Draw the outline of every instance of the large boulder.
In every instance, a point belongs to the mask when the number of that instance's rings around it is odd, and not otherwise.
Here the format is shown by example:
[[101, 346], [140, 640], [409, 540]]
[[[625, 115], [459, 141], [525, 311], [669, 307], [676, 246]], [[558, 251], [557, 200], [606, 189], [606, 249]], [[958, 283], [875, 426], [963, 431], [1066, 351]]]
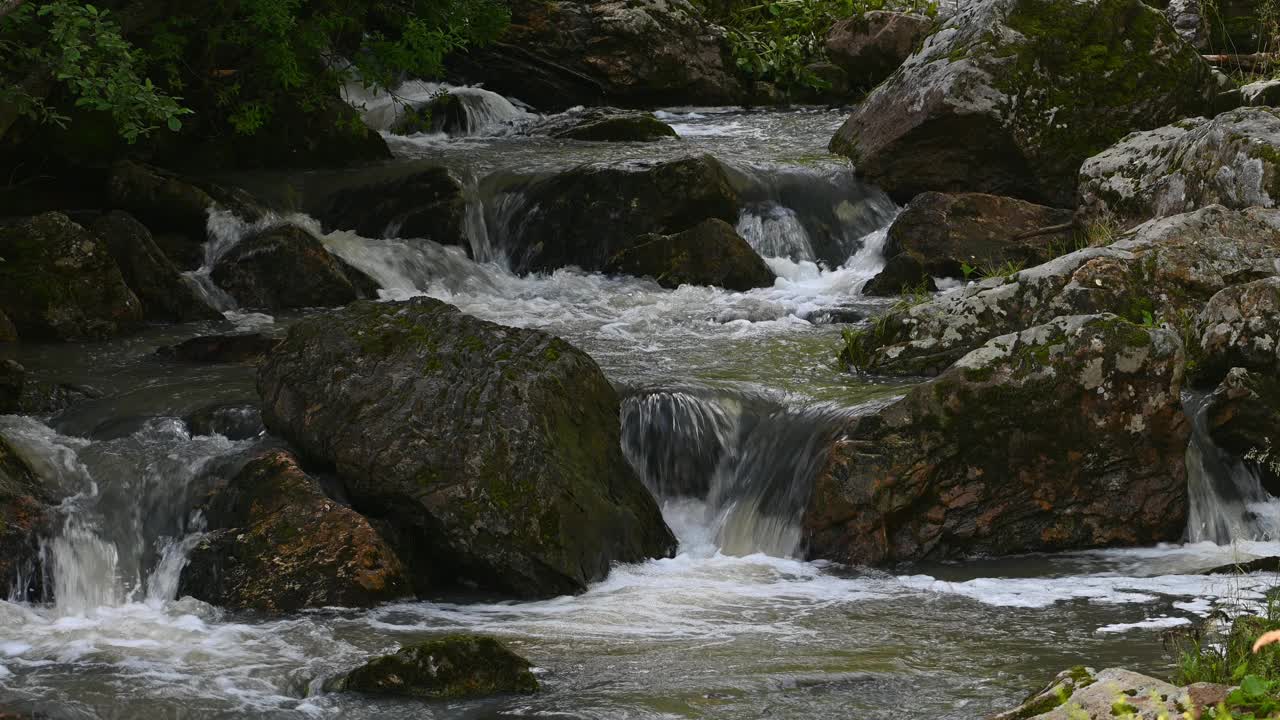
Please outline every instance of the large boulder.
[[934, 21], [927, 16], [909, 13], [873, 10], [836, 22], [827, 33], [824, 42], [828, 57], [847, 74], [849, 86], [868, 90], [887, 79], [917, 48], [933, 29]]
[[1263, 107], [1248, 107], [1226, 112], [1212, 119], [1194, 118], [1146, 132], [1135, 133], [1083, 163], [1079, 178], [1082, 213], [1092, 218], [1132, 225], [1154, 218], [1187, 212], [1214, 204], [1232, 208], [1275, 207], [1280, 195], [1280, 110]]
[[505, 219], [504, 237], [509, 244], [505, 249], [515, 272], [545, 272], [572, 265], [588, 270], [602, 270], [618, 251], [630, 246], [640, 236], [653, 233], [670, 234], [686, 230], [711, 217], [732, 223], [737, 221], [739, 199], [723, 166], [714, 158], [704, 155], [657, 163], [645, 162], [623, 165], [613, 163], [584, 165], [508, 190], [522, 196], [521, 211]]
[[1204, 415], [1205, 425], [1213, 444], [1233, 457], [1249, 464], [1257, 474], [1265, 489], [1273, 495], [1280, 496], [1280, 447], [1276, 447], [1280, 434], [1280, 381], [1274, 373], [1251, 372], [1243, 368], [1232, 368], [1206, 401]]
[[459, 634], [446, 636], [407, 646], [393, 654], [375, 658], [327, 685], [327, 690], [435, 699], [457, 700], [503, 694], [532, 693], [540, 688], [530, 668], [530, 663], [510, 650], [498, 640], [484, 636]]
[[1121, 717], [1137, 720], [1155, 720], [1178, 717], [1207, 718], [1210, 712], [1227, 698], [1229, 686], [1198, 682], [1186, 687], [1176, 687], [1162, 680], [1121, 668], [1110, 668], [1098, 672], [1079, 666], [1059, 674], [1049, 686], [1012, 710], [992, 716], [989, 720], [1072, 720], [1076, 718], [1099, 720]]
[[850, 156], [860, 171], [902, 202], [925, 190], [990, 192], [1065, 207], [1073, 205], [1079, 164], [1134, 130], [1147, 129], [1206, 112], [1219, 89], [1210, 69], [1195, 50], [1180, 39], [1159, 11], [1138, 0], [977, 0], [957, 12], [855, 110], [831, 141], [831, 151]]
[[14, 582], [18, 600], [37, 600], [41, 589], [41, 575], [37, 570], [40, 552], [39, 539], [51, 530], [53, 496], [48, 488], [2, 435], [0, 435], [0, 578], [4, 578], [6, 593]]
[[144, 313], [148, 319], [180, 322], [223, 318], [221, 314], [208, 305], [155, 243], [149, 230], [127, 213], [116, 211], [100, 217], [89, 228], [106, 243], [107, 248], [120, 270], [125, 281], [142, 303]]
[[746, 88], [734, 68], [723, 29], [708, 23], [688, 0], [608, 0], [600, 2], [513, 0], [511, 24], [499, 42], [452, 57], [450, 63], [453, 76], [499, 93], [538, 105], [542, 110], [562, 110], [572, 106], [614, 104], [629, 107], [657, 107], [677, 105], [730, 105], [742, 102]]
[[372, 282], [328, 251], [320, 240], [303, 228], [293, 225], [282, 225], [241, 240], [220, 258], [212, 271], [212, 280], [242, 306], [272, 310], [311, 307], [331, 307], [345, 305], [365, 295], [364, 290]]
[[[977, 193], [952, 194], [929, 192], [915, 197], [898, 216], [889, 228], [883, 252], [890, 272], [872, 279], [863, 292], [876, 295], [896, 294], [936, 277], [957, 279], [990, 274], [997, 269], [1010, 266], [1025, 267], [1039, 264], [1074, 248], [1073, 212], [1051, 208], [1016, 199]], [[1044, 232], [1048, 228], [1058, 228], [1052, 232]]]
[[920, 305], [894, 307], [867, 331], [851, 333], [844, 354], [846, 363], [862, 370], [893, 375], [933, 375], [994, 337], [1048, 322], [1056, 316], [1110, 312], [1140, 323], [1165, 322], [1186, 330], [1214, 294], [1230, 286], [1270, 277], [1280, 272], [1280, 210], [1253, 209], [1238, 211], [1212, 206], [1192, 213], [1154, 220], [1138, 227], [1110, 246], [1085, 248], [1008, 276], [994, 277], [951, 291]]
[[718, 286], [730, 290], [740, 291], [773, 286], [776, 277], [764, 261], [737, 232], [733, 226], [719, 219], [708, 219], [688, 230], [672, 235], [649, 234], [638, 238], [633, 246], [620, 250], [605, 266], [605, 272], [652, 277], [663, 287], [676, 288], [685, 284]]
[[1199, 342], [1194, 354], [1198, 364], [1198, 375], [1212, 382], [1223, 376], [1230, 368], [1239, 367], [1273, 376], [1280, 373], [1280, 277], [1273, 276], [1223, 289], [1212, 297], [1197, 318], [1195, 328]]
[[63, 214], [50, 212], [10, 224], [0, 224], [0, 311], [8, 316], [24, 339], [75, 341], [102, 339], [135, 329], [143, 319], [142, 304], [127, 285], [103, 241]]
[[258, 378], [265, 424], [312, 459], [334, 468], [355, 508], [377, 524], [410, 570], [418, 593], [466, 585], [523, 597], [544, 597], [577, 592], [606, 575], [611, 564], [669, 555], [676, 544], [652, 498], [620, 452], [619, 399], [590, 357], [559, 339], [538, 331], [504, 327], [467, 316], [437, 300], [422, 298], [397, 303], [358, 302], [343, 310], [302, 320], [261, 367]]
[[230, 481], [216, 488], [201, 507], [210, 531], [194, 548], [179, 580], [179, 593], [232, 609], [248, 609], [276, 613], [331, 606], [365, 607], [408, 595], [411, 591], [399, 559], [365, 518], [325, 495], [318, 480], [305, 473], [287, 451], [267, 450], [250, 460]]
[[336, 191], [319, 204], [313, 211], [326, 230], [349, 230], [368, 238], [397, 237], [427, 239], [443, 245], [455, 245], [470, 249], [466, 231], [466, 203], [461, 182], [444, 167], [430, 167], [406, 176], [377, 181]]
[[679, 137], [673, 128], [650, 113], [626, 113], [624, 114], [607, 114], [597, 117], [587, 116], [579, 119], [570, 127], [554, 132], [553, 136], [559, 138], [595, 142], [649, 142]]
[[1106, 314], [1061, 317], [1021, 332], [997, 337], [960, 359], [952, 368], [882, 411], [857, 420], [835, 444], [825, 469], [819, 474], [803, 521], [810, 557], [866, 565], [989, 554], [993, 555], [1177, 541], [1184, 532], [1188, 507], [1184, 458], [1190, 427], [1181, 405], [1184, 355], [1176, 332], [1142, 327]]
[[185, 362], [208, 363], [256, 363], [273, 350], [279, 343], [281, 339], [258, 333], [238, 333], [225, 335], [208, 335], [191, 338], [171, 346], [164, 346], [157, 349], [156, 355], [162, 358]]

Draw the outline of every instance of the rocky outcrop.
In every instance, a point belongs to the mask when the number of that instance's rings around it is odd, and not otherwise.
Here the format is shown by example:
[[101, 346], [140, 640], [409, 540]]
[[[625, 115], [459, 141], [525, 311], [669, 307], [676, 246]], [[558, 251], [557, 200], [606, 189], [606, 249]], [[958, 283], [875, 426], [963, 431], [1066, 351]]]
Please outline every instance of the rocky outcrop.
[[688, 230], [672, 235], [651, 234], [638, 238], [634, 245], [619, 252], [605, 266], [606, 273], [653, 277], [662, 287], [675, 288], [685, 284], [717, 286], [737, 291], [773, 286], [776, 277], [763, 260], [737, 232], [732, 225], [717, 219], [708, 219]]
[[888, 78], [918, 47], [933, 29], [933, 20], [926, 16], [909, 13], [873, 10], [836, 22], [828, 32], [824, 42], [828, 57], [847, 74], [847, 82], [851, 88], [870, 89]]
[[[46, 486], [1, 434], [0, 436], [0, 576], [5, 584], [0, 589], [8, 595], [11, 589], [15, 591], [17, 599], [39, 599], [41, 574], [35, 571], [39, 553], [38, 539], [49, 532], [52, 515], [50, 504], [55, 500]], [[22, 586], [8, 586], [20, 577], [23, 581]]]
[[314, 460], [333, 467], [354, 507], [377, 525], [412, 573], [413, 586], [420, 593], [466, 584], [519, 597], [544, 597], [577, 592], [606, 575], [611, 564], [669, 555], [676, 545], [655, 503], [624, 458], [620, 448], [619, 399], [591, 358], [559, 339], [538, 331], [510, 328], [472, 318], [439, 301], [421, 298], [399, 303], [357, 303], [341, 311], [302, 320], [260, 368], [258, 382], [266, 425]]
[[201, 336], [189, 339], [175, 345], [158, 348], [156, 354], [162, 358], [186, 362], [211, 363], [254, 363], [259, 361], [280, 343], [280, 339], [257, 333], [241, 333], [237, 334]]
[[589, 114], [579, 120], [571, 127], [553, 133], [553, 137], [592, 142], [649, 142], [678, 137], [676, 132], [671, 126], [648, 113], [628, 113], [624, 114], [605, 114], [595, 118]]
[[1086, 248], [1008, 276], [991, 278], [947, 293], [917, 306], [893, 309], [866, 332], [851, 334], [844, 355], [846, 364], [872, 372], [896, 375], [930, 375], [939, 373], [957, 359], [994, 337], [1048, 322], [1056, 316], [1110, 312], [1136, 322], [1165, 322], [1185, 328], [1213, 295], [1227, 287], [1277, 275], [1280, 266], [1280, 211], [1259, 209], [1235, 211], [1215, 205], [1196, 212], [1155, 220], [1140, 226], [1110, 246]]
[[1256, 473], [1264, 488], [1272, 495], [1280, 496], [1280, 449], [1275, 444], [1280, 441], [1280, 382], [1274, 373], [1249, 372], [1243, 368], [1232, 368], [1209, 398], [1205, 406], [1204, 421], [1213, 444], [1237, 460], [1245, 463]]
[[449, 635], [405, 647], [394, 654], [375, 658], [327, 685], [327, 690], [423, 698], [456, 700], [504, 694], [536, 692], [539, 688], [528, 661], [514, 653], [496, 639], [475, 635]]
[[1207, 712], [1226, 700], [1230, 687], [1202, 682], [1182, 688], [1123, 668], [1111, 668], [1096, 672], [1088, 668], [1076, 667], [1062, 673], [1044, 690], [1034, 695], [1014, 710], [992, 716], [989, 720], [1070, 720], [1074, 718], [1086, 718], [1090, 720], [1109, 720], [1116, 717], [1125, 717], [1134, 720], [1157, 720], [1161, 718], [1184, 717], [1192, 718], [1207, 717]]
[[1280, 194], [1280, 110], [1260, 107], [1232, 110], [1211, 119], [1195, 118], [1127, 137], [1123, 141], [1086, 161], [1080, 170], [1080, 194], [1083, 215], [1132, 225], [1154, 218], [1187, 212], [1214, 204], [1237, 209], [1251, 207], [1275, 207]]
[[952, 368], [884, 410], [858, 420], [833, 447], [826, 469], [819, 473], [803, 522], [810, 557], [867, 565], [983, 554], [996, 555], [1172, 541], [1182, 537], [1188, 508], [1184, 456], [1190, 429], [1180, 403], [1185, 358], [1177, 334], [1168, 330], [1144, 328], [1113, 315], [1064, 316], [1020, 332], [998, 337], [960, 359]]
[[1133, 131], [1147, 129], [1206, 112], [1219, 90], [1210, 69], [1193, 48], [1184, 43], [1158, 11], [1137, 0], [1092, 0], [1064, 3], [1053, 0], [979, 0], [960, 9], [854, 111], [830, 143], [831, 151], [849, 156], [859, 171], [903, 203], [923, 191], [988, 192], [1064, 207], [1073, 205], [1079, 164]]
[[126, 284], [103, 241], [61, 213], [47, 213], [0, 227], [0, 311], [7, 315], [23, 339], [74, 341], [101, 339], [134, 330], [143, 319], [142, 305]]
[[229, 482], [215, 489], [201, 508], [211, 530], [193, 549], [180, 577], [179, 592], [223, 607], [277, 613], [328, 606], [365, 607], [410, 594], [399, 559], [365, 518], [326, 496], [317, 480], [304, 473], [293, 457], [283, 450], [268, 450], [251, 459]]
[[443, 245], [454, 245], [470, 249], [466, 233], [466, 203], [461, 182], [444, 167], [430, 167], [406, 176], [373, 182], [339, 190], [328, 197], [313, 211], [326, 230], [350, 230], [363, 237], [373, 238], [394, 237], [427, 239]]
[[722, 165], [714, 158], [704, 155], [657, 163], [583, 165], [512, 189], [523, 195], [523, 211], [508, 220], [505, 236], [518, 245], [505, 248], [515, 272], [547, 272], [573, 264], [586, 270], [602, 270], [613, 256], [644, 234], [676, 234], [712, 217], [731, 223], [737, 220], [739, 199]]
[[481, 84], [487, 89], [537, 105], [541, 110], [562, 110], [572, 106], [613, 104], [628, 107], [658, 107], [678, 105], [731, 105], [741, 102], [746, 92], [729, 55], [723, 30], [706, 22], [696, 8], [685, 0], [653, 0], [545, 3], [540, 0], [513, 0], [511, 25], [499, 42], [452, 57], [450, 61], [452, 75], [471, 84]]
[[154, 242], [148, 229], [127, 213], [116, 211], [95, 220], [90, 229], [106, 243], [107, 249], [119, 268], [125, 281], [142, 303], [144, 315], [151, 320], [182, 322], [213, 319], [222, 319], [222, 315], [207, 304]]
[[[887, 269], [869, 282], [864, 292], [877, 295], [899, 294], [922, 283], [929, 285], [933, 278], [977, 279], [1009, 266], [1025, 267], [1039, 264], [1074, 248], [1073, 213], [1004, 197], [975, 193], [950, 194], [930, 192], [915, 197], [890, 225], [883, 253], [887, 260]], [[1060, 228], [1054, 232], [1041, 232], [1050, 227]]]
[[1264, 279], [1229, 287], [1214, 295], [1196, 319], [1195, 328], [1200, 340], [1194, 354], [1198, 364], [1198, 376], [1212, 382], [1221, 377], [1231, 368], [1238, 367], [1273, 376], [1280, 372], [1280, 277], [1269, 277]]
[[355, 270], [328, 252], [324, 245], [308, 231], [293, 225], [282, 225], [242, 240], [222, 256], [212, 270], [212, 280], [243, 307], [272, 310], [312, 307], [331, 307], [344, 305], [364, 296], [362, 289], [377, 285], [371, 280], [359, 276]]

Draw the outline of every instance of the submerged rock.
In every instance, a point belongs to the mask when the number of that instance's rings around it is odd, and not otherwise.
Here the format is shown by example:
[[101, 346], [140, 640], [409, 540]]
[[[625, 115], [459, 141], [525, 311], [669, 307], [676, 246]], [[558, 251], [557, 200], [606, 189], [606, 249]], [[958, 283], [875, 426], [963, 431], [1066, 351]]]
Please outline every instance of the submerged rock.
[[803, 521], [810, 557], [867, 565], [984, 554], [996, 555], [1176, 541], [1183, 535], [1188, 511], [1185, 454], [1190, 430], [1180, 402], [1185, 357], [1175, 332], [1141, 327], [1113, 315], [1069, 316], [994, 339], [960, 359], [952, 368], [882, 411], [855, 421], [833, 448], [826, 468], [819, 475]]
[[[923, 283], [929, 287], [934, 277], [966, 279], [965, 266], [975, 279], [1012, 265], [1017, 268], [1037, 265], [1074, 248], [1073, 213], [1004, 197], [975, 193], [950, 194], [929, 192], [915, 197], [890, 225], [883, 253], [887, 259], [885, 271], [868, 283], [867, 293], [880, 295], [897, 294]], [[1032, 234], [1050, 227], [1059, 227], [1055, 232]]]
[[633, 562], [670, 555], [676, 544], [655, 503], [620, 452], [619, 397], [594, 362], [586, 354], [543, 332], [505, 327], [472, 318], [437, 300], [420, 298], [398, 303], [359, 302], [343, 310], [300, 321], [260, 369], [258, 380], [266, 425], [313, 459], [333, 466], [354, 506], [378, 525], [411, 572], [414, 588], [419, 594], [466, 584], [519, 597], [545, 597], [583, 591], [587, 583], [604, 578], [612, 562]]
[[1251, 207], [1275, 207], [1280, 194], [1280, 110], [1258, 107], [1231, 110], [1212, 119], [1198, 118], [1185, 120], [1150, 131], [1132, 134], [1116, 145], [1084, 162], [1079, 177], [1082, 212], [1088, 216], [1132, 225], [1154, 218], [1188, 212], [1214, 204], [1236, 209]]
[[345, 691], [435, 699], [464, 699], [511, 693], [532, 693], [539, 689], [538, 682], [530, 670], [530, 663], [510, 650], [498, 640], [484, 636], [458, 634], [445, 636], [405, 647], [394, 654], [378, 657], [351, 671], [326, 687], [330, 691]]
[[158, 348], [156, 354], [163, 358], [187, 362], [214, 363], [256, 363], [280, 344], [280, 339], [257, 333], [241, 333], [237, 334], [201, 336], [189, 339], [175, 345]]
[[201, 508], [211, 530], [190, 553], [189, 562], [180, 575], [179, 593], [224, 607], [278, 613], [325, 606], [364, 607], [409, 595], [410, 587], [398, 558], [364, 517], [325, 495], [318, 481], [304, 472], [290, 454], [282, 450], [267, 450], [248, 462], [228, 483], [215, 489]]
[[142, 302], [144, 314], [148, 319], [181, 322], [211, 319], [222, 319], [222, 315], [207, 304], [197, 293], [155, 243], [148, 229], [127, 213], [116, 211], [98, 218], [91, 226], [91, 230], [106, 243], [107, 249], [120, 269], [124, 280]]
[[960, 9], [855, 110], [830, 143], [831, 151], [851, 157], [858, 170], [901, 202], [927, 190], [1002, 194], [1064, 207], [1074, 203], [1077, 173], [1082, 161], [1132, 132], [1207, 112], [1219, 89], [1207, 63], [1177, 35], [1159, 11], [1138, 0], [978, 0]]
[[62, 214], [50, 212], [10, 224], [0, 224], [0, 311], [7, 315], [24, 339], [76, 341], [103, 339], [137, 329], [143, 318], [142, 304], [126, 284], [103, 241]]
[[853, 88], [869, 89], [887, 79], [917, 48], [933, 29], [934, 21], [927, 16], [910, 13], [874, 10], [836, 22], [827, 34], [824, 42], [827, 53], [833, 62], [847, 73], [848, 82]]
[[653, 277], [662, 287], [675, 288], [685, 284], [717, 286], [737, 291], [773, 286], [776, 277], [763, 260], [737, 232], [733, 226], [719, 219], [708, 219], [688, 230], [672, 235], [649, 234], [638, 238], [634, 245], [619, 252], [606, 265], [604, 272]]
[[511, 220], [506, 235], [514, 245], [505, 249], [516, 272], [546, 272], [572, 265], [588, 270], [602, 270], [616, 253], [632, 244], [638, 236], [654, 233], [665, 234], [679, 233], [711, 217], [731, 223], [737, 220], [739, 200], [720, 161], [704, 155], [657, 163], [583, 165], [531, 183], [520, 189], [525, 201], [524, 212]]
[[361, 289], [377, 285], [373, 281], [354, 274], [359, 272], [329, 253], [322, 243], [309, 232], [293, 224], [276, 227], [240, 241], [223, 256], [214, 267], [211, 276], [214, 282], [244, 307], [272, 310], [312, 307], [331, 307], [345, 305], [363, 296]]
[[1280, 260], [1280, 211], [1259, 209], [1233, 211], [1213, 206], [1196, 212], [1155, 220], [1140, 226], [1109, 246], [1086, 248], [1009, 276], [991, 278], [944, 294], [923, 304], [890, 310], [871, 330], [852, 335], [843, 355], [846, 363], [858, 369], [890, 375], [933, 375], [993, 337], [1047, 322], [1058, 316], [1110, 312], [1139, 323], [1163, 320], [1185, 329], [1214, 294], [1229, 286], [1276, 275]]
[[679, 136], [672, 127], [649, 113], [628, 113], [626, 114], [613, 114], [596, 117], [587, 116], [573, 126], [553, 133], [553, 137], [584, 141], [607, 142], [650, 142]]
[[380, 181], [339, 190], [328, 197], [313, 211], [326, 230], [350, 230], [363, 237], [374, 238], [394, 237], [427, 239], [443, 245], [454, 245], [470, 249], [466, 233], [466, 203], [461, 182], [445, 167], [431, 167], [404, 177]]
[[48, 534], [52, 517], [52, 503], [55, 499], [49, 489], [2, 435], [0, 435], [0, 576], [5, 584], [0, 587], [7, 594], [14, 589], [16, 599], [37, 600], [41, 590], [41, 574], [36, 572], [39, 559], [39, 538]]

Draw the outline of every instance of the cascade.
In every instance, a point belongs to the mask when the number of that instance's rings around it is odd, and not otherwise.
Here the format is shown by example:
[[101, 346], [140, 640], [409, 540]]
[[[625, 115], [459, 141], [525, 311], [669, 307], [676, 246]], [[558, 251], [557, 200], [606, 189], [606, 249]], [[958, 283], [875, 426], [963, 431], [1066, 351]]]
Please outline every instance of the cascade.
[[1207, 541], [1222, 545], [1255, 540], [1271, 541], [1280, 540], [1280, 500], [1271, 496], [1263, 487], [1257, 472], [1242, 459], [1231, 455], [1215, 445], [1209, 433], [1206, 408], [1209, 397], [1201, 395], [1187, 397], [1183, 402], [1188, 415], [1192, 420], [1192, 434], [1186, 456], [1188, 478], [1189, 510], [1186, 539], [1190, 542]]

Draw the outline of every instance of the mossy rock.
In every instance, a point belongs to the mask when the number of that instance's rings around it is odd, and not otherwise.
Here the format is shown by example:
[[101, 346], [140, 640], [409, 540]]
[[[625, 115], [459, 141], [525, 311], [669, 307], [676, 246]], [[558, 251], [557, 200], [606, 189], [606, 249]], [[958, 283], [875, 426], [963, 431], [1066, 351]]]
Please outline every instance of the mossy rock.
[[648, 235], [637, 238], [636, 244], [619, 252], [606, 265], [604, 272], [653, 277], [662, 287], [675, 288], [685, 284], [718, 286], [730, 290], [741, 291], [772, 286], [776, 277], [763, 260], [737, 232], [734, 227], [719, 219], [709, 219], [688, 230], [672, 235]]
[[349, 271], [350, 267], [328, 251], [322, 242], [305, 229], [292, 225], [282, 225], [242, 240], [220, 258], [210, 275], [213, 281], [244, 307], [274, 310], [293, 308], [341, 306], [360, 298], [371, 283]]
[[498, 640], [485, 636], [457, 634], [443, 637], [404, 647], [394, 654], [376, 658], [353, 670], [328, 686], [330, 690], [448, 700], [479, 698], [501, 694], [532, 693], [539, 689], [539, 684], [531, 671], [529, 662], [511, 651]]
[[127, 283], [142, 303], [145, 316], [150, 320], [177, 322], [205, 320], [221, 320], [223, 316], [209, 305], [181, 275], [178, 269], [160, 249], [147, 228], [127, 213], [116, 211], [98, 218], [90, 228], [106, 245]]
[[574, 127], [555, 134], [557, 138], [596, 142], [650, 142], [678, 136], [674, 129], [651, 114], [643, 113], [609, 117], [598, 120], [584, 122]]

